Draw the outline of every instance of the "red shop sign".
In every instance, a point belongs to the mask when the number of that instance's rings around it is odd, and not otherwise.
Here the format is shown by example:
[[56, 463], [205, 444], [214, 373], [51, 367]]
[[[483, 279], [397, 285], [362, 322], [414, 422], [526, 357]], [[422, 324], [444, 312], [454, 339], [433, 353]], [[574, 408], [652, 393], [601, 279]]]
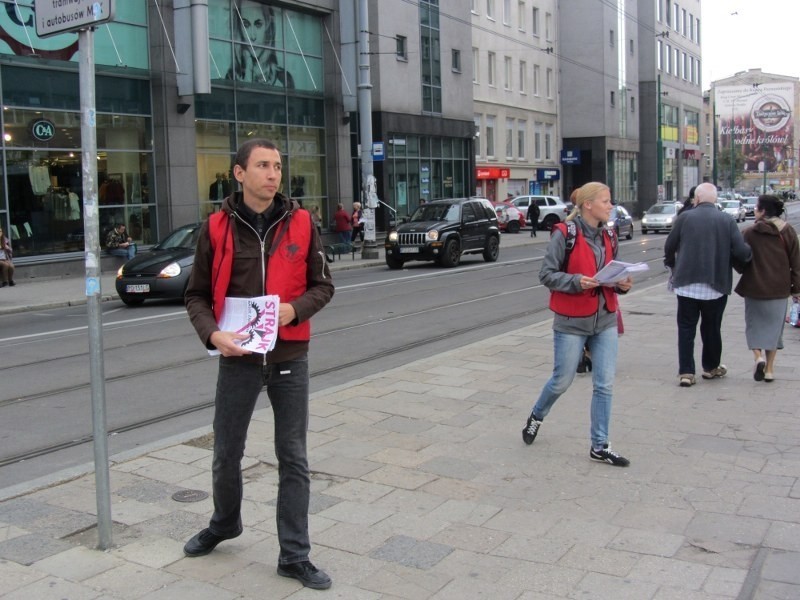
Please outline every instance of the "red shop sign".
[[476, 179], [480, 180], [495, 179], [507, 179], [509, 176], [509, 168], [482, 168], [478, 167], [476, 170]]

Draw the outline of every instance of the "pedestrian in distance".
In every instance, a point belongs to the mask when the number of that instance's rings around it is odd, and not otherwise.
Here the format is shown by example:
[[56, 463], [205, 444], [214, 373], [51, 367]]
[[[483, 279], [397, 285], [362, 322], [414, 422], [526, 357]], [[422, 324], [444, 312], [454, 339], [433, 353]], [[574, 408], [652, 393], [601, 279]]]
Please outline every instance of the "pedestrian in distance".
[[744, 297], [746, 336], [748, 347], [753, 353], [755, 362], [753, 378], [757, 381], [773, 382], [774, 378], [774, 365], [777, 351], [783, 348], [783, 334], [788, 296], [800, 297], [800, 249], [796, 232], [790, 224], [780, 218], [784, 213], [784, 203], [775, 195], [761, 195], [756, 203], [754, 224], [743, 232], [744, 239], [752, 249], [752, 261], [742, 268], [735, 262], [734, 266], [742, 275], [735, 289], [736, 293]]
[[13, 278], [15, 270], [13, 262], [13, 253], [10, 241], [5, 235], [4, 230], [0, 227], [0, 278], [1, 280], [0, 287], [12, 286], [16, 285]]
[[531, 226], [531, 237], [537, 237], [538, 223], [539, 218], [540, 214], [540, 209], [538, 205], [534, 199], [531, 199], [528, 210], [528, 218], [530, 222]]
[[678, 301], [677, 314], [679, 369], [679, 386], [688, 388], [696, 383], [694, 342], [699, 320], [702, 345], [702, 378], [709, 379], [724, 377], [728, 368], [721, 363], [722, 347], [721, 326], [728, 295], [732, 292], [732, 262], [736, 261], [743, 265], [751, 260], [752, 254], [750, 246], [746, 244], [735, 222], [730, 216], [716, 208], [717, 190], [711, 182], [697, 185], [695, 192], [695, 207], [677, 216], [665, 243], [665, 264], [671, 271], [671, 285]]
[[352, 228], [350, 222], [350, 216], [344, 208], [342, 203], [337, 204], [337, 209], [334, 215], [335, 230], [339, 237], [339, 242], [343, 244], [351, 244], [351, 232]]
[[357, 238], [362, 243], [364, 239], [364, 227], [362, 207], [361, 202], [353, 202], [353, 211], [351, 217], [351, 225], [352, 229], [351, 242], [354, 244]]
[[[558, 224], [554, 227], [539, 274], [540, 282], [550, 290], [550, 308], [553, 312], [554, 363], [552, 375], [544, 386], [522, 430], [523, 441], [529, 445], [534, 442], [545, 418], [559, 397], [567, 391], [575, 377], [577, 367], [583, 355], [584, 346], [588, 346], [592, 356], [592, 393], [590, 415], [590, 459], [624, 468], [630, 462], [609, 446], [609, 429], [618, 344], [617, 318], [618, 294], [629, 292], [633, 281], [628, 277], [612, 286], [600, 284], [594, 276], [602, 267], [615, 258], [616, 248], [613, 235], [606, 226], [612, 207], [610, 191], [604, 183], [590, 182], [578, 189], [573, 212], [569, 215], [567, 223]], [[574, 246], [567, 252], [567, 238], [574, 223]]]
[[684, 201], [683, 205], [680, 209], [677, 214], [681, 214], [681, 213], [694, 207], [695, 203], [695, 199], [696, 185], [689, 190], [688, 198]]
[[122, 223], [117, 223], [114, 227], [108, 234], [106, 240], [106, 248], [109, 254], [126, 258], [128, 260], [132, 259], [136, 253], [136, 246], [131, 237], [126, 234], [126, 226]]
[[[278, 487], [276, 511], [277, 535], [280, 548], [277, 563], [277, 574], [296, 579], [308, 588], [325, 589], [331, 586], [331, 577], [311, 564], [308, 525], [310, 479], [307, 452], [307, 431], [309, 415], [309, 376], [308, 355], [311, 317], [321, 310], [333, 296], [334, 288], [322, 245], [309, 214], [279, 192], [282, 175], [282, 159], [278, 147], [267, 139], [251, 139], [237, 150], [233, 175], [242, 188], [224, 201], [222, 210], [214, 214], [203, 224], [198, 240], [193, 269], [184, 298], [188, 315], [206, 349], [220, 351], [215, 403], [212, 478], [214, 509], [209, 525], [184, 544], [185, 556], [196, 557], [210, 553], [220, 542], [238, 537], [243, 529], [241, 512], [243, 493], [241, 465], [249, 423], [260, 392], [265, 385], [274, 417], [274, 444], [278, 467]], [[279, 295], [277, 342], [268, 354], [252, 354], [239, 345], [248, 335], [220, 330], [218, 325], [226, 297], [252, 298], [266, 295]]]

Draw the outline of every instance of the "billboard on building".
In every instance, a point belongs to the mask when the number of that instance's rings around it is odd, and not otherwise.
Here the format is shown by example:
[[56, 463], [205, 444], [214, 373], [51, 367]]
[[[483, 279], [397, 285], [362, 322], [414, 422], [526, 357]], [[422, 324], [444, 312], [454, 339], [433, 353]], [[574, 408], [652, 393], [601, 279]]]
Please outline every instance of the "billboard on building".
[[768, 173], [787, 173], [793, 166], [794, 122], [792, 112], [794, 104], [794, 91], [792, 82], [757, 85], [721, 86], [715, 88], [715, 110], [720, 120], [719, 138], [721, 151], [730, 150], [731, 144], [744, 155], [744, 173], [762, 173], [765, 168]]

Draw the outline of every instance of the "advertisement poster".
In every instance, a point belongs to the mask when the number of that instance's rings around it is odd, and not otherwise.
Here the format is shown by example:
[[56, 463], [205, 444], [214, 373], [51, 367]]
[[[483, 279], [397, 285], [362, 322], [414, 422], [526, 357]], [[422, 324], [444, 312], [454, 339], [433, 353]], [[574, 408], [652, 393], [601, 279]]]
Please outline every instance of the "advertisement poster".
[[774, 84], [727, 86], [715, 87], [715, 108], [720, 120], [719, 134], [720, 152], [729, 151], [733, 142], [734, 149], [742, 153], [744, 160], [744, 173], [763, 173], [764, 168], [770, 174], [786, 174], [794, 168], [794, 121], [793, 117], [794, 95], [792, 82]]

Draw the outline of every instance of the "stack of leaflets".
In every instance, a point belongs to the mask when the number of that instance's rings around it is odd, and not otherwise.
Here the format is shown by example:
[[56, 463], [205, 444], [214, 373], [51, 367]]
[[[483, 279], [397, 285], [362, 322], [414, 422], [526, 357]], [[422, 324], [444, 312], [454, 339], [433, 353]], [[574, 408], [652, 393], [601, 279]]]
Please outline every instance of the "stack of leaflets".
[[[274, 348], [277, 339], [278, 323], [278, 314], [280, 299], [276, 294], [251, 298], [242, 298], [226, 297], [222, 315], [218, 325], [220, 330], [249, 335], [247, 339], [240, 342], [241, 347], [256, 353], [266, 354]], [[209, 354], [213, 356], [221, 353], [217, 350], [208, 350]]]
[[612, 285], [627, 278], [635, 273], [649, 270], [649, 266], [645, 262], [633, 263], [629, 263], [613, 260], [608, 263], [594, 276], [601, 285]]

